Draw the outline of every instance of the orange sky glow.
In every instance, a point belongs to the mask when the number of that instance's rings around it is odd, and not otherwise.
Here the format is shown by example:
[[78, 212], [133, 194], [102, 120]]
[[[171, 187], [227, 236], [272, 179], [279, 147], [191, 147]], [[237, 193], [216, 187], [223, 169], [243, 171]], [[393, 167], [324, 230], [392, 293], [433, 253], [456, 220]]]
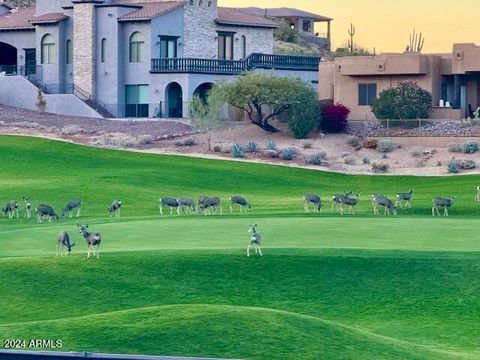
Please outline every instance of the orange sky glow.
[[[333, 0], [329, 1], [313, 0], [219, 0], [219, 5], [232, 7], [253, 6], [264, 8], [269, 7], [294, 7], [333, 18], [332, 26], [333, 48], [339, 47], [346, 43], [348, 36], [347, 32], [352, 22], [356, 28], [355, 42], [361, 46], [371, 50], [375, 47], [377, 53], [384, 52], [400, 52], [404, 51], [409, 41], [409, 34], [415, 29], [422, 32], [425, 38], [424, 52], [450, 52], [454, 43], [475, 43], [480, 45], [480, 0]], [[322, 33], [326, 31], [326, 26], [320, 25], [315, 30]]]

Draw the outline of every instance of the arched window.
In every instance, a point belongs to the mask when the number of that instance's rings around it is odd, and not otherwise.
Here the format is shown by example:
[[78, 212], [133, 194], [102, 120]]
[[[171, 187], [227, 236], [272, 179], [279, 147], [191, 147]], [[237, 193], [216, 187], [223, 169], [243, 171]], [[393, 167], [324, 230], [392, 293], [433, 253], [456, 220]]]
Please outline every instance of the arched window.
[[244, 34], [241, 38], [241, 49], [242, 59], [246, 59], [246, 37]]
[[68, 39], [66, 43], [66, 64], [72, 64], [73, 60], [73, 49], [72, 40]]
[[107, 41], [106, 38], [104, 38], [101, 40], [100, 55], [100, 59], [101, 63], [104, 63], [106, 58], [107, 45]]
[[129, 53], [130, 62], [142, 62], [143, 60], [144, 46], [144, 39], [140, 32], [135, 32], [131, 35], [129, 45], [130, 55]]
[[54, 64], [55, 62], [55, 44], [53, 36], [49, 34], [45, 34], [47, 35], [44, 35], [41, 41], [41, 63], [44, 64]]

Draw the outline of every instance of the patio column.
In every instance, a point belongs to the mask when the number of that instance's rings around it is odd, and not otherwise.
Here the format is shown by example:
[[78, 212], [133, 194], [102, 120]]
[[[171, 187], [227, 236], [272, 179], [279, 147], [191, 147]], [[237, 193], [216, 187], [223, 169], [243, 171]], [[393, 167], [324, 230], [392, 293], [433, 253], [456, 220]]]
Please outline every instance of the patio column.
[[328, 47], [329, 52], [331, 49], [331, 23], [330, 19], [327, 23], [327, 31]]
[[460, 107], [461, 87], [460, 79], [460, 75], [454, 75], [454, 95], [453, 104], [452, 104], [454, 109], [459, 109]]

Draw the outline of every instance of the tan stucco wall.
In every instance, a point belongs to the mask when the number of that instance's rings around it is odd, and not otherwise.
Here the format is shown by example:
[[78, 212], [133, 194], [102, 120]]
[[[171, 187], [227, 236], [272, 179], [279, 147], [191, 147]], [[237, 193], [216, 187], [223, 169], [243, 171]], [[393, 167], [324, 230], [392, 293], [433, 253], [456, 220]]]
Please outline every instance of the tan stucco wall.
[[469, 44], [455, 44], [453, 49], [452, 66], [452, 73], [457, 74], [464, 74], [467, 72], [480, 71], [480, 47], [473, 44], [467, 43]]

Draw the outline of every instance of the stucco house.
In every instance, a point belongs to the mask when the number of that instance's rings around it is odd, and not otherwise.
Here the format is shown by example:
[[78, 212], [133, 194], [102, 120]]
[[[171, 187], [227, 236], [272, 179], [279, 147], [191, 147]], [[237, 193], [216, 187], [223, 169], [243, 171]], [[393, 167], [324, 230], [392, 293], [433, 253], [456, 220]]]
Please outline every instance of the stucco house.
[[41, 88], [47, 98], [47, 111], [85, 115], [117, 117], [189, 117], [189, 103], [196, 94], [203, 96], [214, 83], [221, 80], [230, 82], [243, 71], [268, 71], [278, 75], [299, 77], [317, 89], [319, 57], [305, 57], [273, 55], [273, 32], [277, 25], [274, 21], [233, 8], [217, 7], [217, 0], [164, 1], [156, 0], [37, 0], [35, 7], [16, 9], [0, 0], [0, 76], [0, 96], [0, 102], [31, 108], [35, 106], [34, 94]]
[[480, 104], [480, 47], [473, 44], [454, 44], [452, 52], [443, 54], [424, 54], [411, 52], [382, 54], [374, 56], [355, 56], [338, 58], [331, 62], [324, 62], [320, 64], [319, 76], [321, 80], [319, 88], [319, 96], [321, 100], [332, 100], [343, 104], [352, 109], [349, 118], [353, 120], [371, 120], [376, 119], [370, 109], [370, 103], [383, 90], [397, 85], [400, 81], [411, 80], [417, 83], [432, 94], [433, 106], [432, 118], [443, 119], [462, 119], [468, 117]]

